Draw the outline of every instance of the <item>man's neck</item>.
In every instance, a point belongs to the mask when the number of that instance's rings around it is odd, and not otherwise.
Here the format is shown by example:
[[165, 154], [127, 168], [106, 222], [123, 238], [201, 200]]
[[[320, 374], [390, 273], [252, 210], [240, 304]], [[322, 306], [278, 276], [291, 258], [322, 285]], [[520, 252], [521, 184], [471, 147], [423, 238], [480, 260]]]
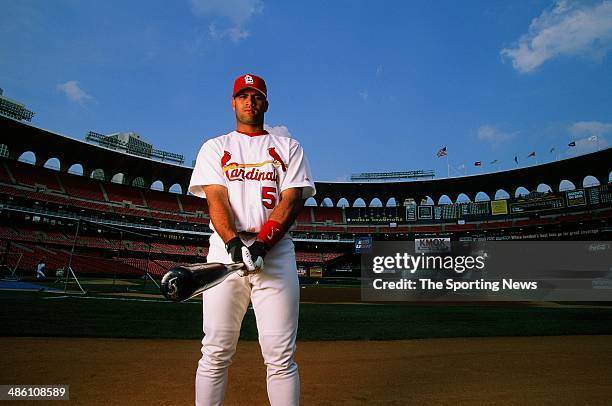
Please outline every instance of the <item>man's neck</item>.
[[237, 122], [236, 127], [236, 131], [244, 133], [256, 133], [263, 132], [264, 128], [263, 123], [254, 125], [245, 124], [243, 123]]

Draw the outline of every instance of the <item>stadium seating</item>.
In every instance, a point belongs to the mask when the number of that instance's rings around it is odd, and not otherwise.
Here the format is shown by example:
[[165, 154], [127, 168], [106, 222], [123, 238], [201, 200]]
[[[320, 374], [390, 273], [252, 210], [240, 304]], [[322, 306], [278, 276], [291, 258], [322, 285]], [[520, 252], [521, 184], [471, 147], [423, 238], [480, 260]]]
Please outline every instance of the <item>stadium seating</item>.
[[345, 226], [329, 226], [317, 225], [315, 230], [322, 232], [346, 232], [346, 230]]
[[549, 224], [549, 220], [544, 218], [538, 218], [534, 219], [518, 219], [514, 221], [514, 226], [517, 227], [525, 227], [543, 225]]
[[498, 229], [503, 229], [512, 227], [513, 224], [512, 221], [498, 221], [494, 222], [483, 222], [479, 223], [479, 229], [483, 230]]
[[296, 251], [296, 259], [298, 263], [322, 264], [326, 262], [331, 260], [336, 259], [346, 254], [342, 252], [314, 252], [300, 251]]
[[186, 220], [185, 216], [176, 214], [167, 213], [152, 211], [150, 214], [152, 218], [160, 220], [166, 220], [176, 222], [185, 222]]
[[6, 165], [0, 164], [0, 182], [6, 183], [8, 184], [12, 184], [13, 182], [5, 166]]
[[140, 206], [144, 207], [145, 205], [141, 192], [138, 188], [112, 183], [105, 183], [101, 184], [102, 188], [106, 191], [109, 201], [117, 202], [121, 203], [126, 202], [131, 202], [131, 204]]
[[23, 197], [25, 196], [25, 193], [23, 189], [20, 189], [11, 185], [0, 185], [0, 193], [12, 196]]
[[310, 232], [314, 231], [314, 227], [310, 225], [299, 224], [295, 224], [292, 228], [291, 230], [297, 232]]
[[411, 231], [415, 233], [438, 233], [442, 231], [442, 227], [440, 226], [411, 226]]
[[296, 218], [296, 222], [299, 223], [305, 223], [309, 224], [312, 223], [312, 212], [311, 207], [304, 207], [300, 212]]
[[105, 201], [104, 196], [100, 187], [100, 182], [93, 179], [88, 179], [78, 175], [68, 174], [59, 174], [60, 180], [67, 194], [73, 197], [99, 201]]
[[470, 223], [466, 224], [462, 224], [464, 225], [458, 224], [450, 224], [445, 226], [445, 231], [465, 231], [476, 230], [476, 224]]
[[347, 228], [347, 232], [352, 233], [372, 233], [376, 231], [374, 226], [348, 226]]
[[29, 191], [24, 191], [25, 197], [31, 200], [36, 201], [41, 201], [54, 203], [62, 205], [68, 205], [68, 199], [66, 196], [62, 196], [54, 195], [49, 193]]
[[37, 168], [32, 165], [19, 162], [15, 162], [13, 167], [10, 169], [18, 184], [36, 187], [42, 185], [46, 186], [47, 189], [63, 192], [63, 190], [59, 182], [56, 171], [44, 168]]
[[180, 195], [179, 199], [184, 212], [191, 213], [195, 213], [199, 211], [204, 213], [208, 213], [208, 207], [205, 199], [200, 198], [192, 195]]
[[124, 215], [143, 218], [151, 218], [151, 215], [149, 211], [147, 211], [140, 209], [135, 209], [127, 207], [116, 206], [112, 206], [112, 210], [116, 213]]
[[181, 211], [179, 206], [178, 199], [178, 195], [171, 193], [167, 193], [148, 190], [144, 190], [143, 193], [148, 207], [152, 209], [170, 212], [177, 213]]
[[70, 199], [70, 205], [79, 208], [92, 210], [105, 213], [114, 212], [112, 208], [108, 203], [91, 202], [82, 200]]
[[342, 210], [341, 208], [321, 207], [313, 208], [314, 214], [315, 222], [323, 222], [330, 221], [337, 224], [343, 224]]
[[409, 226], [388, 227], [384, 226], [379, 226], [378, 228], [378, 232], [383, 233], [405, 233], [409, 232], [410, 228]]

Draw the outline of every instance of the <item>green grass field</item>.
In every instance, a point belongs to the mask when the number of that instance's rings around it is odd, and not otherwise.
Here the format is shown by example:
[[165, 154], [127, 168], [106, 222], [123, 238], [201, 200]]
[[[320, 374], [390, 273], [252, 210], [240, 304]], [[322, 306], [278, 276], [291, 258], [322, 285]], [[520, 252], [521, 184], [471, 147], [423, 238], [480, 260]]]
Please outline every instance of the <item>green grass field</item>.
[[[302, 303], [300, 311], [298, 340], [381, 340], [442, 337], [566, 335], [612, 334], [612, 306], [562, 305], [545, 305], [513, 303], [453, 304], [320, 304]], [[174, 303], [153, 298], [135, 298], [97, 294], [69, 297], [53, 293], [21, 291], [0, 291], [0, 322], [2, 326], [0, 335], [7, 336], [172, 338], [192, 339], [201, 337], [201, 301]], [[249, 308], [243, 322], [241, 339], [254, 341], [257, 337], [254, 313]]]

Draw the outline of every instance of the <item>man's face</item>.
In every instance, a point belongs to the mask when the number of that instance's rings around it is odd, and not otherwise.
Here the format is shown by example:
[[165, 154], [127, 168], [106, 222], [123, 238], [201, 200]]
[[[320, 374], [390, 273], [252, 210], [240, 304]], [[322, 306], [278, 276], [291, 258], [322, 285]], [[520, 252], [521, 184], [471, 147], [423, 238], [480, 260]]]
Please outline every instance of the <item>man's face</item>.
[[264, 119], [264, 114], [267, 110], [268, 106], [268, 102], [262, 93], [253, 89], [244, 89], [235, 96], [232, 100], [232, 107], [236, 114], [237, 121], [243, 124], [250, 125], [258, 125], [263, 123]]

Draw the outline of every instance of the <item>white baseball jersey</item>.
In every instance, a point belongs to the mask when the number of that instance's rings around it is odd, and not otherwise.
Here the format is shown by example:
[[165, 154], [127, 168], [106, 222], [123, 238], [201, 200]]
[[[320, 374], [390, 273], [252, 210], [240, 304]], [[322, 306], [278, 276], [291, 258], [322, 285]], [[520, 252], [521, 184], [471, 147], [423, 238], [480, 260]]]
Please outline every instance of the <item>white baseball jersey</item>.
[[[237, 232], [259, 232], [262, 226], [268, 219], [273, 209], [278, 205], [280, 193], [289, 188], [302, 187], [304, 200], [315, 195], [315, 188], [309, 164], [299, 143], [294, 139], [269, 133], [260, 135], [252, 135], [235, 131], [206, 141], [200, 149], [190, 183], [189, 190], [194, 195], [205, 198], [202, 186], [214, 184], [226, 186]], [[214, 230], [211, 222], [210, 227]]]

